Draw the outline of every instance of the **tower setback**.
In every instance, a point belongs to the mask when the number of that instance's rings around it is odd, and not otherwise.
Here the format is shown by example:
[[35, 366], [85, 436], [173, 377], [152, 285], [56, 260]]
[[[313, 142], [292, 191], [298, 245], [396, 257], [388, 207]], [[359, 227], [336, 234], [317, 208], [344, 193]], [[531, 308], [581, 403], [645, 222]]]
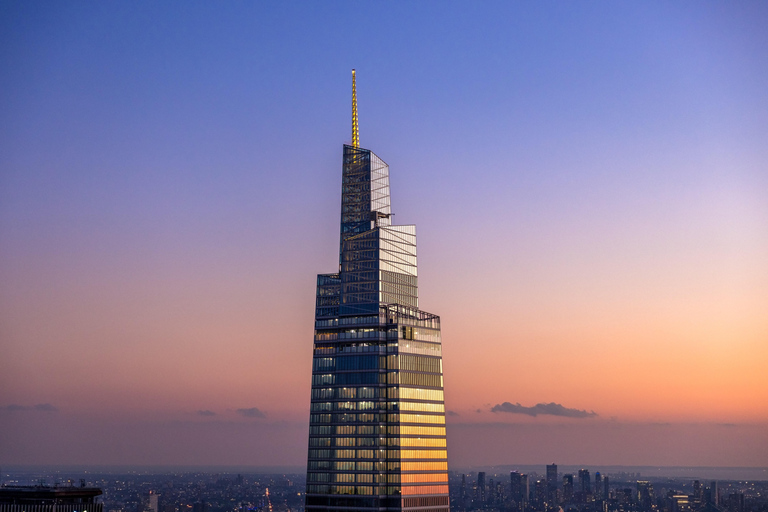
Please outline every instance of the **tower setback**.
[[339, 272], [318, 275], [317, 285], [306, 499], [306, 511], [396, 511], [416, 509], [427, 512], [449, 512], [445, 417], [439, 316], [419, 310], [415, 225], [391, 225], [388, 165], [371, 151], [358, 146], [356, 84], [353, 95], [353, 143], [343, 147], [340, 258]]

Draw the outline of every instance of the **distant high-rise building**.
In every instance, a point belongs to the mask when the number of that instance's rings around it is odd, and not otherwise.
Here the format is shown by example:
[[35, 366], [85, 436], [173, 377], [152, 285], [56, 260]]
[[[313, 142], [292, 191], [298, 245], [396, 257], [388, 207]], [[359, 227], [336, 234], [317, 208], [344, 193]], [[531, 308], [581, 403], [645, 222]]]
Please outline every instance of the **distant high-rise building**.
[[704, 489], [699, 480], [694, 480], [693, 487], [694, 491], [692, 497], [694, 508], [697, 508], [704, 503]]
[[603, 480], [603, 488], [604, 486], [603, 495], [604, 499], [608, 499], [610, 498], [609, 487], [609, 477], [604, 475]]
[[639, 505], [642, 510], [650, 510], [654, 499], [654, 493], [652, 484], [648, 481], [637, 481], [637, 501]]
[[554, 463], [546, 466], [547, 501], [548, 501], [551, 507], [556, 503], [558, 486], [558, 474], [557, 465]]
[[599, 500], [602, 499], [603, 490], [602, 485], [602, 479], [601, 474], [599, 471], [595, 473], [595, 481], [594, 486], [595, 490], [594, 495], [595, 495], [595, 499]]
[[724, 504], [728, 511], [729, 512], [745, 512], [745, 497], [743, 493], [730, 493], [728, 497]]
[[449, 512], [445, 418], [439, 317], [418, 309], [416, 242], [415, 225], [397, 226], [391, 224], [389, 166], [370, 150], [359, 147], [355, 76], [353, 70], [353, 143], [343, 147], [339, 271], [317, 276], [315, 330], [306, 493], [306, 512], [339, 510], [360, 511], [400, 511], [411, 510]]
[[494, 502], [496, 495], [496, 491], [494, 482], [494, 478], [490, 478], [487, 485], [486, 489], [485, 504], [491, 504]]
[[718, 499], [718, 485], [717, 481], [712, 481], [708, 489], [708, 498], [707, 502], [717, 505], [719, 504]]
[[573, 498], [574, 490], [574, 478], [572, 474], [567, 474], [563, 476], [563, 501], [567, 503], [571, 502]]
[[514, 471], [510, 473], [511, 484], [510, 493], [510, 498], [514, 501], [517, 506], [517, 510], [523, 510], [528, 501], [529, 493], [528, 475]]
[[580, 469], [578, 473], [580, 491], [586, 494], [591, 494], [591, 482], [590, 473], [588, 469]]
[[158, 494], [153, 491], [150, 491], [147, 501], [147, 505], [146, 510], [148, 512], [159, 512]]
[[466, 510], [468, 495], [467, 497], [466, 482], [466, 474], [461, 474], [461, 487], [460, 502], [459, 506], [461, 511]]
[[476, 487], [476, 498], [480, 504], [485, 503], [486, 497], [486, 485], [485, 480], [486, 472], [478, 472]]
[[673, 494], [667, 498], [667, 508], [672, 512], [691, 512], [691, 507], [689, 497], [688, 495], [680, 494]]
[[534, 491], [534, 498], [533, 502], [537, 509], [541, 509], [545, 507], [547, 498], [547, 484], [545, 479], [540, 479], [535, 482]]

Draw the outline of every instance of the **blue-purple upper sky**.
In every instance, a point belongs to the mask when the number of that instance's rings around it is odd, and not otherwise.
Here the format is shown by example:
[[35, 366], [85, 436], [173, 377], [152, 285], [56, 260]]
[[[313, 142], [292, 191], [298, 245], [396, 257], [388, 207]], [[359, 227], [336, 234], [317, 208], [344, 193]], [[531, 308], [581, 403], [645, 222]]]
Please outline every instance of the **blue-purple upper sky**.
[[[3, 2], [0, 6], [0, 426], [0, 460], [9, 463], [301, 464], [305, 455], [315, 273], [333, 271], [337, 262], [342, 143], [350, 142], [350, 70], [357, 68], [361, 142], [390, 164], [395, 223], [419, 226], [420, 306], [442, 316], [451, 464], [562, 462], [567, 463], [763, 465], [768, 461], [768, 22], [766, 2]], [[580, 418], [517, 413], [552, 402], [597, 415]]]

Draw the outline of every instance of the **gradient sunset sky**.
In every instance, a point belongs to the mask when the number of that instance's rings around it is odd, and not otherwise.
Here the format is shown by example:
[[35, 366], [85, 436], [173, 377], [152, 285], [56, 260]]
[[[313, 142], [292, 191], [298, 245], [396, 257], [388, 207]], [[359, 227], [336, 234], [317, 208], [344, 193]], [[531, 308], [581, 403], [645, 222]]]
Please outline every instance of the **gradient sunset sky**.
[[342, 143], [350, 143], [350, 69], [357, 68], [361, 141], [390, 165], [394, 223], [418, 225], [420, 307], [442, 317], [450, 467], [486, 464], [586, 464], [768, 466], [768, 2], [1, 2], [0, 10], [0, 464], [181, 464], [304, 465], [306, 455], [316, 274], [337, 269]]

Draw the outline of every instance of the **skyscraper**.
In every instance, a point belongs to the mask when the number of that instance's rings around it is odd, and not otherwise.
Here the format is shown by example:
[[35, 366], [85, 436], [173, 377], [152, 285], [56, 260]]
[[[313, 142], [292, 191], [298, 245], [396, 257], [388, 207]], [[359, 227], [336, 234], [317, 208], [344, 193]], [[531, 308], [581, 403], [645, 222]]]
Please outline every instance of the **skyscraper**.
[[567, 474], [563, 476], [563, 502], [569, 503], [573, 499], [574, 489], [574, 479], [572, 474]]
[[636, 481], [637, 491], [637, 501], [642, 511], [643, 510], [650, 510], [654, 499], [655, 498], [652, 484], [648, 481]]
[[510, 474], [511, 483], [510, 494], [511, 499], [515, 502], [515, 510], [521, 511], [525, 510], [529, 495], [528, 475], [520, 473], [516, 471], [512, 471]]
[[579, 469], [578, 475], [580, 486], [581, 491], [586, 495], [591, 493], [591, 483], [590, 474], [588, 469]]
[[449, 512], [445, 418], [439, 317], [418, 309], [418, 299], [415, 225], [396, 226], [391, 224], [388, 165], [370, 150], [359, 147], [355, 73], [353, 69], [352, 145], [344, 145], [343, 150], [339, 272], [318, 275], [315, 317], [315, 332], [308, 458], [306, 511], [367, 510], [388, 511], [417, 509], [427, 512]]
[[596, 500], [602, 499], [603, 487], [601, 474], [599, 471], [595, 473], [595, 481], [594, 485], [595, 489], [594, 496]]
[[548, 507], [553, 507], [556, 503], [557, 499], [558, 481], [558, 474], [557, 465], [554, 463], [546, 466], [546, 474], [547, 496]]
[[486, 500], [486, 485], [485, 480], [486, 472], [478, 472], [477, 480], [476, 495], [476, 499], [480, 504], [484, 504]]

